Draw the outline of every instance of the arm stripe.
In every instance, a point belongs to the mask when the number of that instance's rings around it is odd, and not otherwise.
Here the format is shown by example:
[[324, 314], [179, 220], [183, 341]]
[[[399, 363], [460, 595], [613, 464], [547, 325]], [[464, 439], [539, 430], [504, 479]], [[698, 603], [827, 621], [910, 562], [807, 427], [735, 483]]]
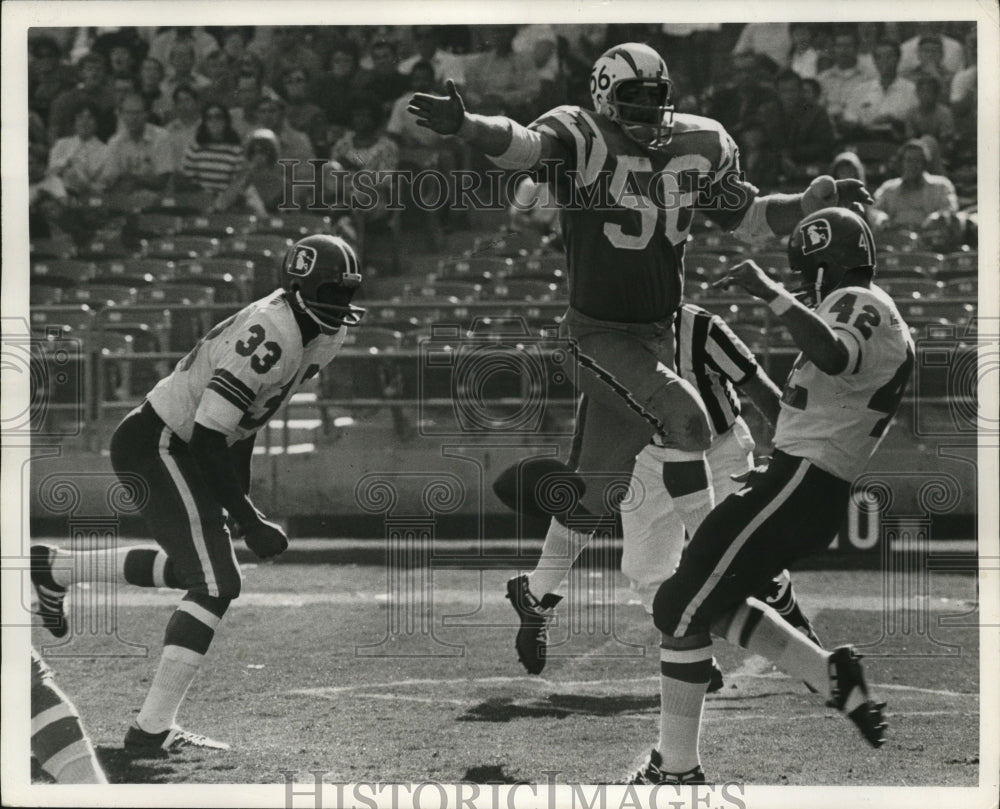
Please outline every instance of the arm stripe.
[[214, 370], [214, 376], [222, 379], [229, 383], [233, 388], [251, 401], [255, 398], [256, 392], [251, 388], [242, 380], [231, 372], [222, 368]]

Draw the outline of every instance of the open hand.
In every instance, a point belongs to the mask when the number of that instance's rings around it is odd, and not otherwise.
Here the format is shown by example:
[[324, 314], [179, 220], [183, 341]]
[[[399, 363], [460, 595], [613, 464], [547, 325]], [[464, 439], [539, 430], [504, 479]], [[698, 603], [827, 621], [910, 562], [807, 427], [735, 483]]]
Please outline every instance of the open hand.
[[442, 135], [452, 135], [457, 133], [465, 119], [465, 106], [454, 82], [450, 79], [446, 81], [447, 97], [421, 93], [413, 94], [406, 111], [415, 116], [417, 125], [430, 129]]
[[770, 279], [761, 267], [751, 259], [747, 259], [734, 266], [725, 276], [712, 284], [712, 288], [727, 289], [731, 286], [740, 287], [752, 295], [765, 301], [769, 301], [775, 298], [780, 292], [780, 286]]

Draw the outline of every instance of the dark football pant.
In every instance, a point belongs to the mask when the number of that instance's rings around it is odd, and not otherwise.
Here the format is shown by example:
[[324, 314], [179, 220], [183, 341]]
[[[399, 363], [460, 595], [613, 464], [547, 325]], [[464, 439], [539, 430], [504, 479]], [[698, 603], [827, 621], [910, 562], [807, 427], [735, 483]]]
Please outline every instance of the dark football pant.
[[582, 502], [592, 514], [608, 514], [608, 494], [613, 490], [625, 491], [629, 483], [636, 456], [656, 433], [662, 433], [668, 446], [679, 446], [691, 441], [692, 434], [705, 434], [694, 441], [706, 450], [710, 442], [707, 413], [695, 390], [676, 374], [672, 320], [643, 324], [616, 323], [596, 320], [569, 309], [563, 322], [563, 336], [572, 339], [577, 360], [577, 385], [584, 401], [579, 411], [573, 450], [574, 466], [588, 487]]
[[678, 638], [708, 633], [713, 621], [751, 596], [758, 594], [772, 578], [795, 560], [826, 548], [839, 529], [849, 501], [851, 484], [824, 471], [804, 459], [776, 451], [767, 471], [752, 473], [745, 487], [725, 499], [707, 516], [684, 551], [676, 571], [659, 588], [653, 602], [654, 623], [664, 634]]
[[116, 474], [139, 475], [147, 485], [148, 497], [142, 511], [152, 536], [170, 558], [181, 588], [191, 593], [229, 599], [238, 597], [241, 587], [241, 576], [223, 509], [211, 494], [186, 443], [166, 426], [149, 403], [131, 412], [118, 426], [111, 440], [111, 461]]

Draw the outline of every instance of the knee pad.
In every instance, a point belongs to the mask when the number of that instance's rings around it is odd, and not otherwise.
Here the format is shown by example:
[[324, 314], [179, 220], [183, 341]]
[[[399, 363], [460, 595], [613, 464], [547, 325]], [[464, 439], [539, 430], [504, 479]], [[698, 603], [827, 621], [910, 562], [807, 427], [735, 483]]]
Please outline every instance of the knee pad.
[[554, 517], [565, 523], [567, 515], [577, 507], [586, 489], [583, 479], [563, 463], [553, 458], [532, 458], [514, 464], [502, 472], [493, 483], [493, 491], [500, 501], [513, 511], [538, 518]]

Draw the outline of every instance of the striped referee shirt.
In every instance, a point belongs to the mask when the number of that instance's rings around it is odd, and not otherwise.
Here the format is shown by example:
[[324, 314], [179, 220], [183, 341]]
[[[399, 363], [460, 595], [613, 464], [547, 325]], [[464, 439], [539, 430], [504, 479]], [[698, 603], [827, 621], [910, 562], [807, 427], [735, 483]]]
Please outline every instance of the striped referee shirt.
[[754, 354], [724, 322], [721, 318], [696, 305], [685, 303], [677, 311], [674, 322], [675, 360], [679, 374], [696, 388], [705, 405], [716, 435], [722, 435], [730, 429], [741, 412], [740, 400], [733, 386], [742, 384], [756, 375], [758, 367]]

